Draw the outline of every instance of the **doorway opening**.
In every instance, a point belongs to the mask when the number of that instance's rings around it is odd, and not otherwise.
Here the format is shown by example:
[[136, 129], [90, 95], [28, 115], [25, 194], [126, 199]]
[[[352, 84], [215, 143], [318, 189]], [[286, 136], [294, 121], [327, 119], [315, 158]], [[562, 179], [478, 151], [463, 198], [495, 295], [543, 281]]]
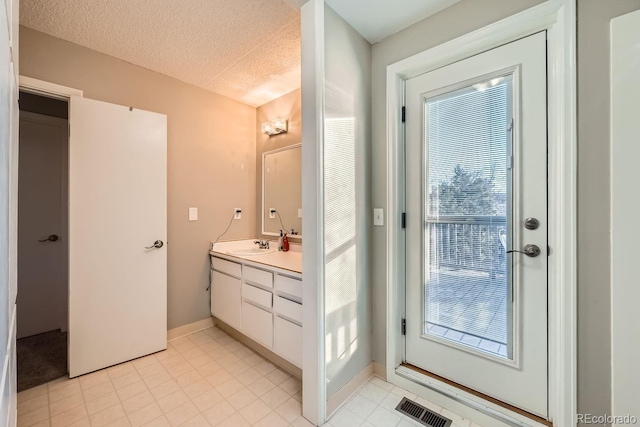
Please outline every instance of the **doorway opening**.
[[18, 211], [18, 285], [17, 308], [17, 388], [19, 393], [67, 374], [68, 282], [68, 101], [20, 91]]

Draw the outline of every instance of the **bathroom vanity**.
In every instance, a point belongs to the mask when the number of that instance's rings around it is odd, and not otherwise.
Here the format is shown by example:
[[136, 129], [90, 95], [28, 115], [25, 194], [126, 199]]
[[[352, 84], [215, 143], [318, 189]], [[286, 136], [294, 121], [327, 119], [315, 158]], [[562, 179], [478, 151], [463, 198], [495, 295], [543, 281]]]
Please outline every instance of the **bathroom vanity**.
[[259, 251], [252, 240], [217, 243], [210, 252], [211, 262], [211, 314], [219, 319], [286, 360], [301, 368], [302, 362], [302, 258], [301, 246], [292, 244], [289, 252], [280, 252], [274, 249], [278, 242], [271, 242], [271, 249]]

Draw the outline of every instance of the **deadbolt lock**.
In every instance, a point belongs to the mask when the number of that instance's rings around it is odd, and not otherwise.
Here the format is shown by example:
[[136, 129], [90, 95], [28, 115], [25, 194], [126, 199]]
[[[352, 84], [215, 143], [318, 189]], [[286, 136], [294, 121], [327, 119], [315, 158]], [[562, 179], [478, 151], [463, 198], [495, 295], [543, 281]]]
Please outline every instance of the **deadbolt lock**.
[[536, 218], [530, 217], [528, 218], [526, 218], [524, 224], [526, 229], [531, 230], [536, 230], [539, 226], [539, 222]]

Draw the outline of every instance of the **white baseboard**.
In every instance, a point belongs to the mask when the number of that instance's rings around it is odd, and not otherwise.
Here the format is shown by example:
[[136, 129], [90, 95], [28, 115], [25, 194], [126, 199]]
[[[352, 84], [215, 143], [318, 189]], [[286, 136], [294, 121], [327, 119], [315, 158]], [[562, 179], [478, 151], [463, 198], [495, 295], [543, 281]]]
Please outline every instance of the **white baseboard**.
[[327, 399], [327, 403], [326, 407], [327, 413], [327, 420], [362, 387], [374, 374], [375, 369], [374, 362], [373, 362], [368, 365], [339, 390]]
[[374, 361], [373, 363], [372, 361], [373, 367], [373, 374], [384, 381], [387, 381], [386, 367], [382, 364]]
[[205, 319], [201, 320], [169, 330], [167, 332], [167, 342], [199, 331], [205, 329], [212, 327], [214, 325], [213, 318], [210, 317]]

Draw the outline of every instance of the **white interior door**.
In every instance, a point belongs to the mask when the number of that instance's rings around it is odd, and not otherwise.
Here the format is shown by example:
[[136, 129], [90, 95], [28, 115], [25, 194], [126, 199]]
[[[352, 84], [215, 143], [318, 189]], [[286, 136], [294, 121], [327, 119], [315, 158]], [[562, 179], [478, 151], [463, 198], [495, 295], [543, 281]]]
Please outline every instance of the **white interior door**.
[[546, 40], [542, 32], [408, 80], [406, 87], [407, 243], [406, 362], [541, 417], [547, 418], [547, 203], [546, 154]]
[[68, 315], [68, 224], [67, 213], [68, 173], [68, 120], [22, 111], [20, 115], [19, 197], [18, 248], [18, 279], [17, 338], [21, 338], [57, 329], [67, 331]]
[[[164, 115], [73, 96], [70, 100], [69, 215], [70, 248], [69, 293], [69, 373], [73, 377], [165, 349], [167, 325], [166, 211], [167, 205], [166, 191], [167, 181], [166, 167], [167, 121]], [[161, 247], [152, 247], [156, 241], [163, 242]]]

